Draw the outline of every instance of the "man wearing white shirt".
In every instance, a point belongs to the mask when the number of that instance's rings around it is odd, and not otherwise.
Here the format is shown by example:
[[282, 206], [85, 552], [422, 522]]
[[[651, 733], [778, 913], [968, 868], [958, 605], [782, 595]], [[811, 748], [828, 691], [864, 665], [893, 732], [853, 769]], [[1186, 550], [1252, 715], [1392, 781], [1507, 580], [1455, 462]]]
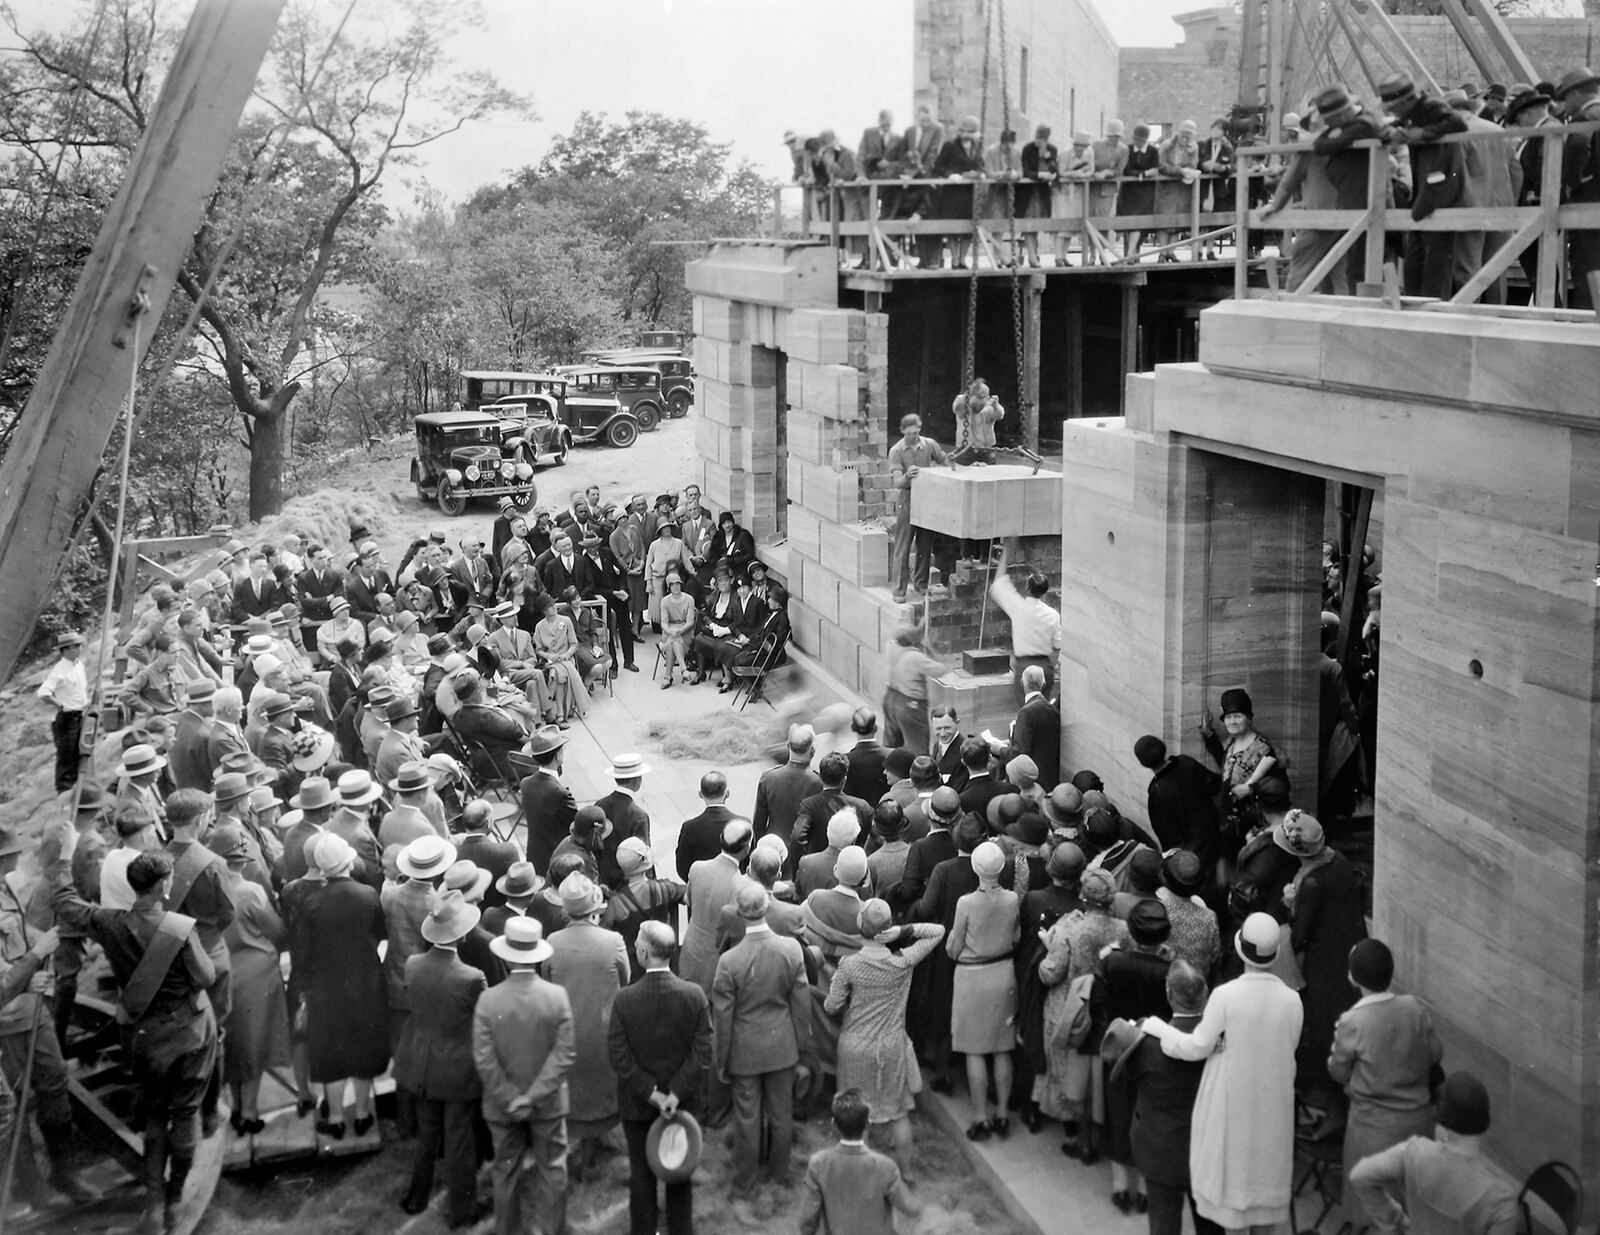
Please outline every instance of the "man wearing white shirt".
[[1005, 555], [1002, 551], [990, 591], [996, 602], [1010, 620], [1012, 633], [1011, 661], [1013, 680], [1019, 703], [1026, 697], [1022, 684], [1022, 672], [1030, 665], [1039, 665], [1045, 672], [1044, 695], [1053, 696], [1056, 662], [1060, 655], [1062, 622], [1059, 612], [1044, 600], [1050, 589], [1049, 577], [1037, 571], [1031, 572], [1027, 582], [1028, 596], [1021, 596], [1007, 573]]
[[82, 722], [88, 703], [88, 691], [85, 671], [81, 657], [84, 637], [76, 632], [64, 632], [57, 640], [58, 660], [36, 691], [37, 696], [54, 704], [57, 710], [51, 726], [56, 749], [55, 788], [58, 793], [74, 787], [78, 779]]

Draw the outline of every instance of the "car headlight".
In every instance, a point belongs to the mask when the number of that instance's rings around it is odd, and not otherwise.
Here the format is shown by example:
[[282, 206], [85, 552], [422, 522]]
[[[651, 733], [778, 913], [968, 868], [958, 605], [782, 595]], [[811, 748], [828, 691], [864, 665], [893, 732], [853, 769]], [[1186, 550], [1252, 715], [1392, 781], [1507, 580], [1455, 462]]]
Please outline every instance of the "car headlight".
[[472, 482], [477, 482], [481, 474], [478, 467], [474, 464], [467, 467], [464, 474], [467, 481]]
[[531, 465], [524, 463], [516, 465], [515, 471], [518, 478], [524, 480], [530, 479], [534, 475], [534, 470]]
[[516, 466], [513, 461], [505, 460], [500, 464], [500, 472], [503, 478], [510, 479], [515, 475], [516, 470]]

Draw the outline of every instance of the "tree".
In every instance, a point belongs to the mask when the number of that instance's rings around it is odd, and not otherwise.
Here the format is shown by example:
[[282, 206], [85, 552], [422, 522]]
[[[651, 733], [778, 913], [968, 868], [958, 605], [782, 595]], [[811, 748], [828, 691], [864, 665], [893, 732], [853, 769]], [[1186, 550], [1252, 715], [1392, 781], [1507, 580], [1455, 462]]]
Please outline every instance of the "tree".
[[[1566, 16], [1571, 14], [1573, 6], [1568, 0], [1493, 0], [1495, 9], [1504, 17]], [[1446, 10], [1440, 0], [1383, 0], [1384, 11], [1393, 15], [1408, 16], [1443, 16]]]

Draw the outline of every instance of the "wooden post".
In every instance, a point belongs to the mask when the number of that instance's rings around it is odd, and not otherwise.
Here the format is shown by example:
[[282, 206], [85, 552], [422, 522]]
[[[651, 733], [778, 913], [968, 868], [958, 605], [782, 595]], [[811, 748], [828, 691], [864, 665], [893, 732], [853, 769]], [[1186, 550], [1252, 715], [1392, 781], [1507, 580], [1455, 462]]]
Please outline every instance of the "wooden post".
[[1374, 285], [1381, 284], [1385, 237], [1385, 209], [1388, 187], [1388, 154], [1380, 143], [1369, 151], [1369, 182], [1367, 206], [1369, 213], [1364, 261], [1363, 281]]
[[1266, 36], [1267, 40], [1267, 114], [1270, 140], [1278, 140], [1283, 113], [1283, 58], [1284, 52], [1282, 0], [1267, 0]]
[[1236, 161], [1236, 196], [1235, 200], [1236, 218], [1236, 256], [1234, 266], [1234, 299], [1243, 300], [1247, 297], [1248, 286], [1249, 236], [1249, 171], [1251, 159], [1242, 154]]
[[1039, 446], [1039, 380], [1042, 297], [1045, 281], [1043, 274], [1034, 274], [1028, 278], [1023, 301], [1023, 389], [1021, 393], [1025, 416], [1023, 424], [1024, 446], [1037, 454]]
[[1539, 241], [1535, 304], [1542, 308], [1554, 308], [1561, 297], [1564, 266], [1562, 237], [1559, 227], [1557, 213], [1560, 205], [1564, 149], [1564, 137], [1558, 132], [1541, 137], [1536, 135], [1528, 140], [1543, 140], [1540, 206], [1544, 219], [1544, 230]]
[[126, 331], [130, 301], [141, 284], [150, 302], [138, 335], [141, 353], [149, 347], [228, 151], [276, 26], [284, 0], [212, 0], [195, 8], [115, 201], [106, 212], [92, 252], [57, 331], [0, 472], [0, 630], [0, 680], [9, 675], [47, 599], [53, 566], [64, 548], [127, 394], [134, 363], [143, 358], [128, 347]]
[[1244, 0], [1241, 13], [1239, 103], [1254, 104], [1260, 98], [1261, 78], [1261, 34], [1262, 0]]
[[1119, 402], [1120, 414], [1126, 414], [1126, 375], [1139, 372], [1138, 314], [1139, 286], [1131, 282], [1121, 286], [1121, 317], [1120, 350], [1121, 371], [1123, 378], [1119, 392]]

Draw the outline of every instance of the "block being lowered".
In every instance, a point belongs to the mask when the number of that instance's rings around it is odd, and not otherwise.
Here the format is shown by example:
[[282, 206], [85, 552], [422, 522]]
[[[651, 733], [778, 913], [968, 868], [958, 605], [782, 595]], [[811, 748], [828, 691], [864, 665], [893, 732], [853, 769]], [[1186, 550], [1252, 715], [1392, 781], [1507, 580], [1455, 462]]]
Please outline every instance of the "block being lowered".
[[1041, 471], [1036, 475], [1029, 466], [995, 464], [983, 467], [965, 466], [955, 468], [933, 467], [922, 470], [912, 484], [911, 520], [913, 525], [950, 536], [973, 540], [1025, 536], [1060, 536], [1062, 512], [1061, 478], [1059, 472]]

